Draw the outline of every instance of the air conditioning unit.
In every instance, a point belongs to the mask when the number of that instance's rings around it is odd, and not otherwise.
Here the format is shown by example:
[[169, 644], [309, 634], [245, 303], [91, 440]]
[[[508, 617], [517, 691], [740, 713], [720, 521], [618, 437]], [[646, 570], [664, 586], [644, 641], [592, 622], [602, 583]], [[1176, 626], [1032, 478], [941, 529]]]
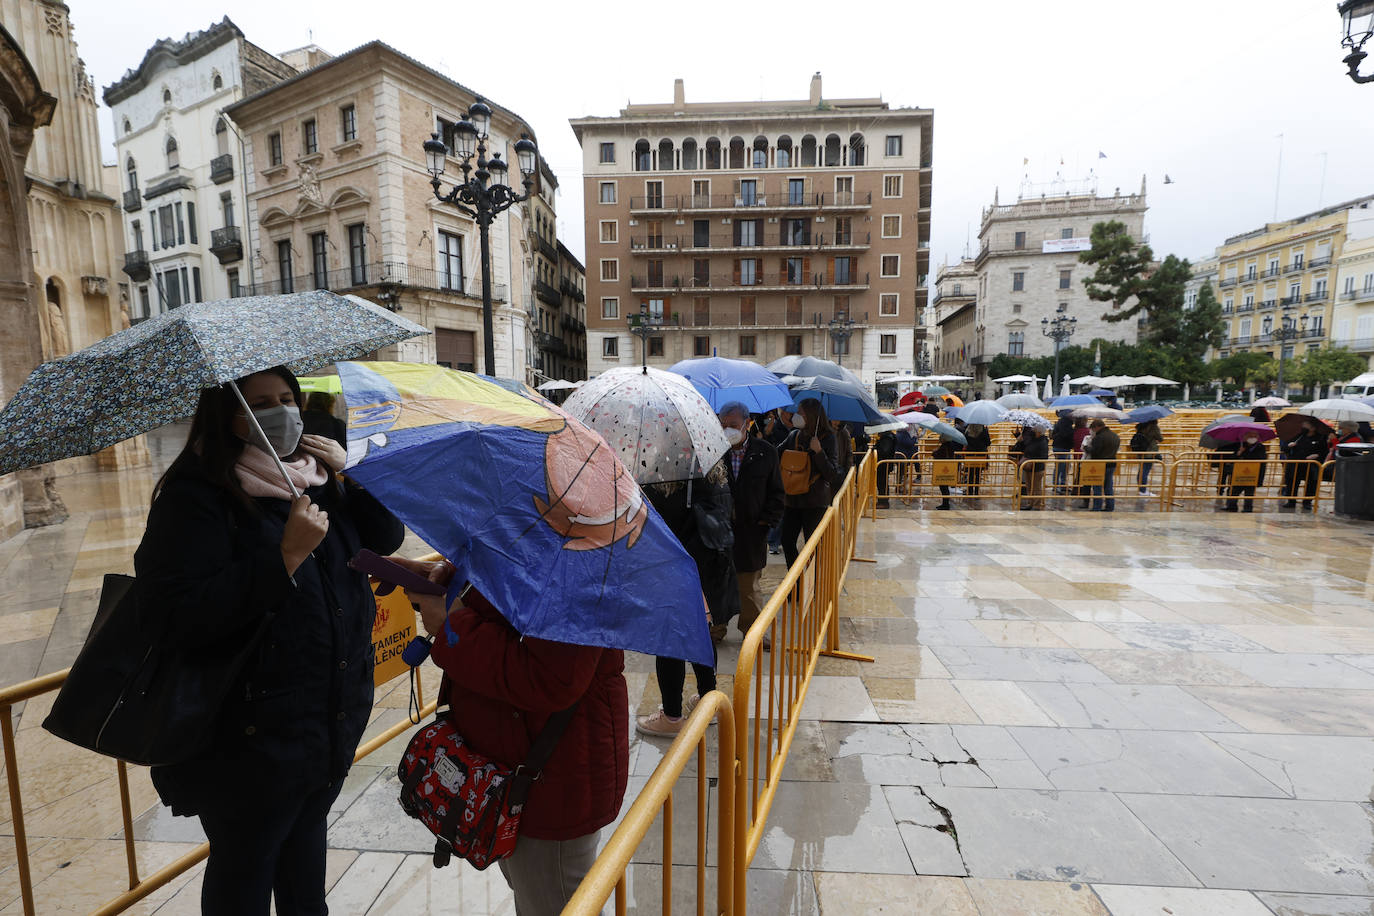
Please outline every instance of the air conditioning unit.
[[721, 219], [722, 225], [732, 225], [732, 218], [726, 217]]
[[676, 250], [677, 246], [677, 242], [667, 242], [662, 246], [667, 250]]
[[628, 220], [628, 225], [632, 227], [638, 225], [638, 221], [634, 219]]
[[778, 223], [778, 217], [770, 217], [767, 221], [768, 223], [773, 224]]
[[818, 223], [822, 223], [826, 222], [826, 217], [822, 216], [817, 216], [814, 220]]

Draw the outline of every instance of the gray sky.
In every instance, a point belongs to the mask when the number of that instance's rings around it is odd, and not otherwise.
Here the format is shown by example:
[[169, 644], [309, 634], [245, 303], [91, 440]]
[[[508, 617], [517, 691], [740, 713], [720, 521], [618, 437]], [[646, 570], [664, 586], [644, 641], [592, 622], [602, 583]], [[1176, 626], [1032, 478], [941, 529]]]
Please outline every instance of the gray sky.
[[[1253, 0], [1239, 5], [1218, 0], [1159, 0], [1151, 4], [1098, 0], [894, 2], [757, 4], [590, 3], [558, 2], [456, 4], [402, 0], [239, 0], [228, 12], [249, 39], [273, 52], [313, 42], [336, 54], [379, 38], [521, 114], [536, 128], [541, 148], [560, 180], [559, 235], [575, 253], [582, 253], [580, 154], [567, 118], [615, 114], [627, 102], [669, 102], [674, 77], [684, 77], [688, 101], [805, 97], [811, 73], [822, 71], [826, 97], [881, 95], [891, 105], [935, 108], [932, 267], [961, 255], [997, 185], [1004, 203], [1015, 198], [1028, 166], [1030, 181], [1081, 180], [1095, 168], [1099, 193], [1134, 191], [1147, 174], [1150, 206], [1146, 226], [1157, 255], [1204, 256], [1229, 235], [1255, 228], [1273, 217], [1281, 132], [1284, 136], [1278, 211], [1280, 219], [1374, 191], [1369, 159], [1374, 143], [1374, 85], [1356, 86], [1344, 75], [1335, 0]], [[69, 0], [82, 57], [101, 88], [137, 64], [153, 41], [205, 27], [225, 15], [226, 5], [211, 0]], [[464, 9], [474, 9], [474, 32], [488, 37], [499, 31], [507, 44], [462, 43]], [[110, 144], [109, 112], [103, 112], [102, 133]]]

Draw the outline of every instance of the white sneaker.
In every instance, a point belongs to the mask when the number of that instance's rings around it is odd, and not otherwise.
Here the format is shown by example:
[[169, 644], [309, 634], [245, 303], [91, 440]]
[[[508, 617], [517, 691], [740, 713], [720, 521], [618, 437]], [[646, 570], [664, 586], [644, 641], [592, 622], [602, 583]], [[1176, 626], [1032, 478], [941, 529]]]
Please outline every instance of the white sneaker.
[[684, 720], [690, 717], [693, 711], [700, 700], [700, 694], [693, 694], [683, 705], [683, 718]]
[[1152, 498], [1157, 498], [1158, 494], [1152, 491], [1144, 490], [1140, 494]]

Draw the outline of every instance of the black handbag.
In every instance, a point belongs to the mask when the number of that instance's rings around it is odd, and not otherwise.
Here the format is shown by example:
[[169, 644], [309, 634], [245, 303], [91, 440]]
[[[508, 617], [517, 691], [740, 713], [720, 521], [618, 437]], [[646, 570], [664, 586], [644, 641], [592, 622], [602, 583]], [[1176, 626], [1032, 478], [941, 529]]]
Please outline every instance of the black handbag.
[[223, 704], [254, 656], [274, 617], [270, 612], [218, 646], [200, 649], [177, 649], [160, 645], [156, 635], [138, 621], [135, 578], [109, 573], [105, 575], [98, 610], [84, 644], [42, 726], [52, 734], [81, 747], [131, 763], [153, 766], [181, 763], [209, 747]]

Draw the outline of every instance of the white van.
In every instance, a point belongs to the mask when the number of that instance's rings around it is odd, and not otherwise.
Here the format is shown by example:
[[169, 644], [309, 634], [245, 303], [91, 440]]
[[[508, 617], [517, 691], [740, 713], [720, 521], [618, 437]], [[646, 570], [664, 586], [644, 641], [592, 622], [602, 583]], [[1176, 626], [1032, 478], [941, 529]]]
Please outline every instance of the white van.
[[1361, 374], [1343, 386], [1341, 396], [1345, 398], [1358, 398], [1370, 396], [1374, 396], [1374, 372]]

